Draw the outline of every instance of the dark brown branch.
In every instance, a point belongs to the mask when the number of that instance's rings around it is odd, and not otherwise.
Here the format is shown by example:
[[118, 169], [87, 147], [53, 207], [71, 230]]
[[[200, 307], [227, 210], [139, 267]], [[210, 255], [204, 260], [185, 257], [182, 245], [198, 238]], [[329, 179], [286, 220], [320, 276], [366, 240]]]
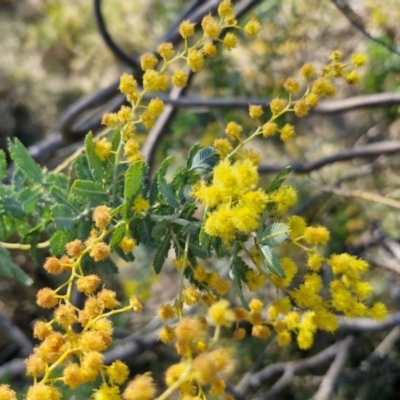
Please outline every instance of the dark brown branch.
[[94, 5], [94, 13], [99, 32], [103, 39], [106, 44], [112, 52], [116, 57], [127, 65], [135, 69], [139, 69], [140, 67], [138, 60], [122, 50], [115, 42], [110, 35], [107, 29], [101, 10], [101, 0], [94, 0], [93, 7]]
[[334, 387], [341, 370], [345, 363], [349, 354], [349, 350], [354, 342], [354, 337], [349, 335], [340, 344], [337, 354], [328, 371], [325, 375], [321, 384], [318, 390], [313, 399], [314, 400], [329, 400], [331, 397], [334, 390]]
[[284, 164], [261, 164], [259, 167], [259, 173], [265, 173], [277, 172], [289, 165], [293, 167], [293, 172], [298, 173], [307, 173], [321, 168], [326, 165], [359, 157], [371, 157], [394, 153], [400, 151], [400, 140], [394, 140], [392, 141], [384, 141], [356, 147], [348, 150], [344, 150], [335, 154], [320, 159], [309, 163], [303, 164], [295, 162]]
[[395, 49], [383, 41], [373, 36], [369, 33], [367, 31], [364, 27], [359, 17], [345, 1], [341, 0], [331, 0], [332, 2], [338, 9], [350, 22], [353, 26], [368, 38], [373, 41], [384, 47], [392, 53], [400, 56], [400, 53]]

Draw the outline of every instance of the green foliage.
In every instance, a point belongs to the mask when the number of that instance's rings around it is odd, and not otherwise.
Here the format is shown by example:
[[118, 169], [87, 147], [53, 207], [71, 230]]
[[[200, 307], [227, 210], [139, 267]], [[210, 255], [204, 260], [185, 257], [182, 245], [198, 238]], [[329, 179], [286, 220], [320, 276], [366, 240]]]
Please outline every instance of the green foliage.
[[30, 276], [25, 273], [21, 268], [21, 267], [14, 263], [11, 259], [9, 252], [4, 248], [0, 245], [0, 276], [9, 278], [13, 278], [25, 285], [32, 285], [33, 281]]

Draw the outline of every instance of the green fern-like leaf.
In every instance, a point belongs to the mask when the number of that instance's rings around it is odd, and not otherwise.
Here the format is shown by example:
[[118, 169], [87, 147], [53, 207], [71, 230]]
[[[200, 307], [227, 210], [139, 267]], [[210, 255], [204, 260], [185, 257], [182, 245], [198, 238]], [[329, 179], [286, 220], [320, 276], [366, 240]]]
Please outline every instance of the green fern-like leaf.
[[39, 187], [26, 187], [19, 193], [18, 198], [19, 201], [25, 213], [30, 213], [34, 212], [38, 203], [42, 198], [41, 188]]
[[154, 257], [153, 266], [155, 273], [158, 274], [160, 273], [164, 263], [169, 251], [171, 244], [171, 233], [169, 232], [168, 231], [160, 245], [158, 247]]
[[150, 188], [149, 199], [151, 204], [154, 204], [159, 193], [159, 179], [165, 179], [166, 173], [172, 159], [171, 157], [167, 157], [162, 163], [159, 168], [151, 184]]
[[164, 198], [170, 206], [174, 208], [178, 208], [179, 206], [180, 205], [173, 192], [171, 185], [168, 184], [164, 178], [160, 176], [158, 180], [159, 189]]
[[72, 186], [71, 191], [72, 194], [77, 197], [86, 199], [91, 202], [96, 203], [101, 203], [105, 201], [108, 196], [107, 192], [101, 184], [96, 182], [83, 180], [76, 180]]
[[124, 225], [122, 225], [117, 228], [114, 231], [111, 236], [110, 243], [110, 247], [113, 252], [117, 246], [120, 242], [126, 233], [126, 226]]
[[53, 215], [53, 219], [56, 227], [58, 230], [67, 231], [71, 230], [74, 226], [75, 221], [74, 220], [74, 215], [71, 215], [71, 210], [66, 206], [62, 204], [55, 204], [57, 205], [53, 206], [51, 210]]
[[272, 247], [276, 247], [288, 239], [290, 231], [289, 225], [282, 223], [273, 223], [265, 229], [262, 233], [259, 238], [259, 244], [266, 244]]
[[69, 240], [69, 236], [68, 232], [62, 231], [58, 231], [51, 237], [50, 242], [50, 248], [51, 254], [55, 256], [59, 256], [65, 253], [65, 247]]
[[190, 166], [190, 170], [201, 169], [209, 170], [211, 169], [217, 164], [219, 160], [219, 156], [214, 147], [211, 146], [204, 149], [199, 150], [193, 158], [193, 160]]
[[15, 139], [13, 142], [9, 141], [9, 149], [11, 157], [18, 168], [31, 182], [38, 184], [42, 183], [43, 177], [42, 171], [39, 165], [32, 158], [27, 150], [19, 140]]
[[276, 254], [271, 246], [265, 244], [259, 246], [261, 258], [262, 258], [264, 269], [270, 274], [274, 274], [280, 277], [281, 278], [285, 278], [285, 274], [283, 269]]
[[124, 195], [125, 199], [129, 199], [133, 198], [140, 188], [142, 180], [142, 175], [143, 163], [142, 161], [138, 161], [129, 166], [125, 174], [125, 180]]
[[6, 156], [5, 152], [1, 149], [0, 150], [0, 182], [6, 178], [8, 174], [7, 167]]
[[91, 172], [89, 168], [89, 165], [88, 160], [85, 154], [80, 154], [76, 159], [74, 165], [75, 170], [77, 175], [79, 179], [84, 180], [93, 180], [93, 177]]
[[292, 167], [291, 166], [287, 166], [281, 170], [273, 180], [268, 186], [265, 191], [268, 194], [280, 188], [281, 184], [282, 185], [286, 178], [288, 174], [292, 171]]
[[66, 206], [72, 211], [76, 214], [80, 214], [80, 210], [70, 201], [68, 192], [65, 190], [59, 187], [53, 186], [50, 191], [52, 196], [57, 203], [62, 204]]

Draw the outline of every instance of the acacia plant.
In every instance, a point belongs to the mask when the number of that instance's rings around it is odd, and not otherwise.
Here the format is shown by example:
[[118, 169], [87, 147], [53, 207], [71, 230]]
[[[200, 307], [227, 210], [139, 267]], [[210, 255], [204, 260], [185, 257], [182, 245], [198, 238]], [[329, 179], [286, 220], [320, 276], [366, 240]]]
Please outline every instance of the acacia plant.
[[[291, 168], [285, 168], [265, 187], [259, 187], [258, 167], [262, 156], [245, 146], [257, 137], [269, 138], [277, 133], [285, 143], [293, 138], [296, 132], [291, 124], [279, 124], [279, 116], [292, 112], [301, 118], [317, 106], [320, 99], [335, 94], [334, 79], [343, 79], [351, 85], [359, 81], [358, 67], [365, 63], [365, 56], [356, 53], [347, 64], [337, 50], [320, 72], [310, 63], [301, 68], [301, 80], [289, 77], [284, 84], [288, 98], [274, 98], [267, 107], [249, 105], [249, 114], [256, 128], [249, 135], [234, 121], [227, 122], [224, 139], [215, 139], [213, 146], [204, 149], [197, 143], [189, 152], [185, 166], [176, 172], [169, 181], [166, 177], [171, 159], [165, 159], [152, 179], [134, 132], [141, 123], [148, 130], [164, 109], [164, 102], [155, 96], [146, 104], [144, 94], [167, 90], [170, 86], [185, 87], [188, 80], [188, 68], [193, 72], [201, 71], [208, 59], [216, 55], [219, 42], [228, 52], [238, 44], [238, 38], [233, 31], [243, 31], [247, 38], [255, 38], [261, 26], [254, 18], [241, 27], [236, 19], [230, 0], [223, 0], [218, 9], [218, 17], [207, 15], [202, 21], [200, 35], [191, 21], [184, 21], [178, 28], [185, 44], [182, 49], [175, 49], [170, 42], [158, 46], [159, 58], [149, 53], [140, 58], [144, 73], [141, 85], [130, 75], [122, 74], [119, 88], [128, 102], [118, 112], [104, 115], [103, 123], [108, 129], [98, 137], [88, 134], [83, 148], [54, 171], [47, 171], [38, 166], [18, 140], [9, 143], [9, 151], [15, 167], [10, 182], [0, 187], [0, 273], [28, 284], [30, 279], [11, 259], [7, 249], [29, 250], [33, 260], [37, 260], [43, 248], [51, 253], [44, 263], [44, 269], [50, 274], [65, 276], [65, 281], [57, 289], [43, 288], [37, 294], [37, 305], [53, 310], [51, 320], [35, 322], [33, 336], [41, 342], [26, 361], [26, 374], [34, 379], [25, 398], [29, 400], [61, 398], [60, 385], [66, 385], [73, 389], [101, 377], [101, 385], [93, 394], [94, 399], [167, 399], [177, 390], [184, 399], [206, 399], [209, 395], [230, 399], [225, 390], [224, 372], [233, 362], [235, 356], [220, 339], [222, 328], [230, 328], [232, 340], [242, 340], [247, 334], [241, 323], [247, 320], [252, 326], [251, 335], [261, 338], [275, 336], [279, 346], [285, 346], [295, 339], [301, 349], [310, 349], [317, 329], [333, 332], [338, 328], [338, 316], [384, 318], [388, 312], [381, 302], [370, 305], [367, 301], [373, 286], [362, 278], [368, 267], [367, 262], [345, 253], [324, 258], [323, 247], [329, 240], [329, 230], [322, 226], [309, 226], [302, 217], [288, 214], [297, 201], [296, 189], [283, 183]], [[98, 273], [117, 270], [110, 256], [112, 252], [125, 260], [134, 262], [134, 248], [141, 244], [154, 249], [154, 259], [150, 267], [159, 275], [172, 248], [176, 267], [180, 272], [179, 290], [173, 304], [163, 304], [158, 311], [158, 317], [167, 322], [159, 334], [161, 342], [173, 344], [181, 360], [168, 368], [165, 373], [166, 390], [159, 392], [150, 373], [136, 376], [121, 390], [129, 376], [128, 366], [120, 360], [105, 366], [103, 352], [112, 345], [113, 326], [110, 317], [121, 312], [142, 312], [142, 305], [134, 295], [124, 307], [117, 299], [115, 292], [102, 286]], [[301, 277], [292, 258], [277, 255], [282, 244], [294, 247], [305, 255], [308, 272]], [[223, 258], [229, 265], [229, 277], [204, 266], [201, 259]], [[266, 285], [276, 288], [276, 299], [269, 305], [257, 298], [257, 292]], [[82, 309], [71, 302], [73, 287], [87, 298]], [[16, 394], [8, 385], [1, 385], [0, 400], [16, 399]], [[332, 280], [325, 291], [320, 273], [322, 267], [331, 271]], [[226, 298], [231, 289], [240, 297], [241, 307], [233, 307]], [[0, 152], [1, 180], [7, 178], [6, 155]], [[242, 291], [246, 285], [256, 295], [250, 302]], [[197, 316], [187, 314], [189, 307], [201, 302]], [[20, 237], [20, 243], [6, 242], [12, 237]]]

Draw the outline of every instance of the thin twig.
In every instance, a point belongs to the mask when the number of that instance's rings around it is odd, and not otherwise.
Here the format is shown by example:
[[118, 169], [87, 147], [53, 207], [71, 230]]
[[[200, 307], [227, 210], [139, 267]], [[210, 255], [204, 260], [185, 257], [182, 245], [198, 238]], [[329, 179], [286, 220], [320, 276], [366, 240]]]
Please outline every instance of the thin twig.
[[358, 318], [350, 320], [345, 319], [341, 318], [339, 322], [338, 333], [344, 333], [378, 332], [390, 329], [400, 324], [400, 311], [395, 313], [391, 314], [383, 321], [378, 321], [372, 320], [368, 318]]
[[349, 349], [354, 342], [354, 337], [350, 335], [340, 342], [337, 354], [328, 371], [325, 375], [319, 388], [317, 392], [313, 398], [313, 400], [329, 400], [334, 390], [335, 384], [337, 380], [339, 374], [346, 361], [349, 354]]
[[362, 146], [358, 146], [353, 148], [344, 150], [329, 156], [318, 159], [318, 160], [303, 164], [297, 162], [293, 162], [285, 164], [261, 164], [259, 167], [259, 173], [265, 173], [278, 172], [288, 166], [292, 167], [293, 172], [298, 173], [307, 173], [321, 168], [329, 164], [361, 157], [375, 157], [384, 154], [392, 154], [400, 151], [400, 140], [394, 140], [392, 141], [383, 141]]
[[363, 34], [371, 40], [375, 42], [384, 47], [392, 53], [400, 56], [400, 53], [395, 49], [383, 41], [373, 36], [369, 33], [367, 31], [364, 27], [359, 17], [345, 1], [341, 0], [331, 0], [332, 2], [345, 17], [349, 20], [351, 24]]

